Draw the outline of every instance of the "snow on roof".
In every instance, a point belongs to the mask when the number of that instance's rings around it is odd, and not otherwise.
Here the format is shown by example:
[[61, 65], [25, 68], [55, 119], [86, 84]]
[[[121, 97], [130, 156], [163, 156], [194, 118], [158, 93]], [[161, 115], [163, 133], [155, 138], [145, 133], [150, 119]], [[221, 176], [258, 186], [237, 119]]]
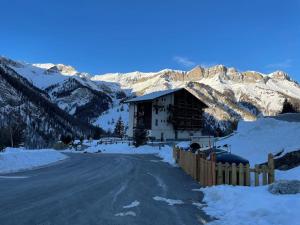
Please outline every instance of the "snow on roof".
[[172, 89], [161, 91], [153, 92], [142, 96], [136, 97], [132, 99], [126, 101], [126, 103], [134, 102], [145, 101], [153, 100], [166, 95], [185, 89], [186, 88], [175, 88], [177, 89]]

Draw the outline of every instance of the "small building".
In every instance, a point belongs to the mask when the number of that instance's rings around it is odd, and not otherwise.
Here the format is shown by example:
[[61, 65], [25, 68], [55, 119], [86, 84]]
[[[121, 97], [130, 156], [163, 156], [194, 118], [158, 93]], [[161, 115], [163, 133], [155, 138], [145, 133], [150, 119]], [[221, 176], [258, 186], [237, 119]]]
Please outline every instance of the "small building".
[[128, 136], [133, 137], [134, 129], [145, 129], [149, 131], [149, 136], [156, 140], [164, 141], [173, 140], [186, 140], [193, 136], [201, 136], [203, 127], [203, 109], [209, 107], [186, 88], [179, 88], [177, 89], [173, 89], [155, 92], [134, 98], [125, 102], [129, 104], [129, 121]]

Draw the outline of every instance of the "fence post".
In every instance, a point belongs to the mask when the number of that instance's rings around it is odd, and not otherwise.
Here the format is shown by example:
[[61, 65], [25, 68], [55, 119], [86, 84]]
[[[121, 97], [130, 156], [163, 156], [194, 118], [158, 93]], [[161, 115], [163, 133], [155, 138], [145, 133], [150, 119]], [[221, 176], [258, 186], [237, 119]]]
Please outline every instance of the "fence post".
[[215, 185], [216, 183], [216, 153], [214, 152], [212, 153], [211, 154], [211, 158], [210, 156], [211, 160], [211, 171], [212, 181], [211, 185]]
[[229, 184], [229, 163], [225, 163], [225, 184]]
[[223, 184], [223, 169], [222, 164], [220, 161], [217, 165], [217, 184], [219, 185]]
[[270, 184], [274, 182], [275, 181], [275, 177], [274, 168], [275, 170], [274, 158], [272, 154], [269, 154], [268, 157], [268, 183]]
[[173, 158], [177, 164], [177, 149], [175, 146], [173, 149]]
[[235, 186], [237, 181], [237, 175], [236, 164], [234, 163], [233, 162], [231, 171], [232, 177], [231, 175], [232, 181], [231, 179], [231, 184]]
[[239, 166], [239, 184], [240, 186], [244, 186], [244, 167], [242, 163], [240, 163]]
[[196, 179], [199, 183], [200, 181], [200, 158], [199, 154], [196, 154]]
[[196, 181], [197, 177], [197, 161], [196, 154], [193, 154], [193, 158], [192, 156], [193, 162], [193, 177]]
[[267, 166], [265, 165], [263, 165], [262, 168], [263, 181], [263, 185], [267, 185], [268, 181], [267, 183]]
[[246, 175], [246, 184], [244, 185], [249, 186], [250, 186], [250, 166], [248, 163], [246, 166], [245, 177]]
[[259, 165], [255, 165], [255, 186], [259, 186]]

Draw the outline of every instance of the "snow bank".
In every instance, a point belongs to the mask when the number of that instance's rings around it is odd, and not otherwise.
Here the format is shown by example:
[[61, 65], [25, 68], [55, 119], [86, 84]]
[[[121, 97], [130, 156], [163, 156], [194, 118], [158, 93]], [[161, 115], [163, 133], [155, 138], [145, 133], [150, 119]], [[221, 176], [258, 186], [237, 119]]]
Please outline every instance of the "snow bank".
[[[137, 147], [137, 148], [131, 145], [129, 147], [128, 143], [105, 144], [98, 144], [97, 141], [85, 141], [84, 144], [90, 146], [84, 151], [90, 153], [95, 153], [99, 152], [103, 153], [124, 154], [154, 154], [163, 159], [161, 160], [175, 166], [175, 162], [173, 158], [173, 150], [171, 146], [166, 145], [162, 147], [147, 145], [145, 145]], [[75, 152], [77, 151], [71, 150], [67, 150], [64, 152]]]
[[285, 153], [296, 150], [300, 149], [300, 123], [294, 122], [290, 122], [282, 121], [271, 118], [261, 118], [256, 121], [252, 122], [247, 122], [243, 121], [239, 122], [237, 133], [229, 138], [218, 142], [217, 145], [222, 145], [227, 144], [231, 145], [232, 153], [236, 154], [248, 159], [252, 165], [265, 162], [267, 159], [268, 153], [272, 153], [275, 154], [279, 152], [284, 149]]
[[211, 225], [219, 225], [223, 224], [238, 225], [282, 225], [299, 224], [300, 194], [292, 195], [273, 195], [267, 191], [267, 186], [255, 187], [214, 186], [214, 187], [200, 189], [204, 192], [204, 200], [208, 205], [202, 209], [210, 215], [215, 217], [218, 219], [209, 223]]
[[54, 150], [49, 149], [39, 150], [25, 150], [21, 148], [6, 148], [5, 152], [1, 152], [0, 155], [0, 173], [5, 173], [14, 172], [22, 170], [30, 169], [41, 166], [56, 162], [67, 158], [67, 156]]

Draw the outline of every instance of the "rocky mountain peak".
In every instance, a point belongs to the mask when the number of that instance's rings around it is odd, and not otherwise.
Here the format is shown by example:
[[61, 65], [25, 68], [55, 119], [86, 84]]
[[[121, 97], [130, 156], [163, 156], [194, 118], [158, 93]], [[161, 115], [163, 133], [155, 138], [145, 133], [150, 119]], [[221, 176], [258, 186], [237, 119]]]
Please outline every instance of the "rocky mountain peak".
[[227, 67], [226, 67], [223, 65], [218, 65], [211, 67], [207, 69], [206, 70], [206, 77], [210, 78], [215, 76], [218, 75], [220, 77], [225, 77], [227, 73]]
[[270, 76], [271, 78], [281, 80], [286, 80], [290, 81], [291, 80], [287, 73], [286, 73], [282, 71], [276, 71], [270, 74]]
[[66, 75], [74, 75], [78, 72], [71, 66], [62, 64], [57, 64], [44, 71], [47, 73], [60, 73]]
[[255, 71], [248, 71], [240, 73], [242, 74], [243, 80], [245, 82], [253, 83], [258, 82], [264, 82], [264, 78], [263, 74], [260, 73]]

